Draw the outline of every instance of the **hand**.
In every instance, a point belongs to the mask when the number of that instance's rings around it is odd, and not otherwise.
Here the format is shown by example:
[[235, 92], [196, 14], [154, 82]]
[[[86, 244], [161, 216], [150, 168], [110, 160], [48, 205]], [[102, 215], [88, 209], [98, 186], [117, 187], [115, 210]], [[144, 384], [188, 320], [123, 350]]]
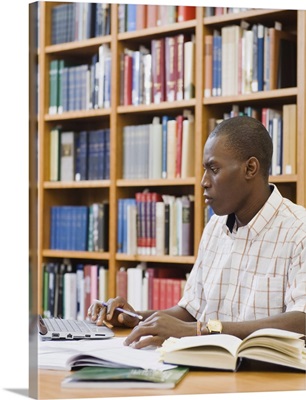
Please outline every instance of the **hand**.
[[[130, 335], [126, 339], [124, 344], [139, 349], [148, 346], [161, 346], [163, 342], [171, 336], [175, 337], [192, 336], [196, 335], [196, 322], [185, 322], [166, 313], [161, 311], [157, 311], [146, 319], [145, 321], [141, 321], [133, 330]], [[140, 340], [143, 336], [144, 338]]]
[[98, 325], [100, 326], [107, 322], [114, 326], [123, 326], [131, 328], [135, 327], [138, 323], [139, 319], [130, 316], [124, 313], [118, 311], [116, 308], [119, 307], [124, 309], [135, 313], [135, 310], [121, 297], [117, 297], [114, 299], [109, 299], [106, 306], [98, 300], [94, 301], [89, 308], [87, 314], [90, 319]]

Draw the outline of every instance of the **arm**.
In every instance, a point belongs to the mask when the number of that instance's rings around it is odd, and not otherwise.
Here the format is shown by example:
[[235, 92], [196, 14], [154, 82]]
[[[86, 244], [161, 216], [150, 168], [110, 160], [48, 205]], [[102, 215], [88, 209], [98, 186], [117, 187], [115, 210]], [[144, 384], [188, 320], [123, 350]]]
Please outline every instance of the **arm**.
[[274, 328], [295, 331], [299, 333], [306, 334], [306, 314], [302, 312], [295, 311], [288, 312], [262, 319], [250, 321], [234, 322], [222, 322], [223, 329], [223, 333], [234, 335], [242, 339], [258, 329], [269, 328]]

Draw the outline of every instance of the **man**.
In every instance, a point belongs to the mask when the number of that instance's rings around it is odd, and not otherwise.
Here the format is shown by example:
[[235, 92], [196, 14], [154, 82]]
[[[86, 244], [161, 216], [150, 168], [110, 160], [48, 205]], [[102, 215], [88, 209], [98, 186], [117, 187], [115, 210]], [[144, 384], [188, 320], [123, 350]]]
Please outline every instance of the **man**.
[[204, 148], [203, 159], [204, 173], [201, 183], [204, 190], [205, 203], [211, 206], [215, 214], [204, 229], [199, 248], [197, 259], [186, 285], [183, 297], [177, 305], [164, 311], [153, 311], [139, 312], [143, 317], [143, 322], [115, 310], [117, 306], [133, 311], [132, 307], [122, 298], [109, 299], [107, 308], [96, 302], [89, 308], [88, 314], [99, 326], [105, 320], [116, 326], [134, 327], [124, 344], [139, 348], [149, 345], [160, 346], [164, 340], [171, 336], [179, 337], [220, 332], [231, 334], [243, 338], [258, 329], [266, 327], [284, 329], [305, 333], [306, 297], [306, 209], [282, 197], [276, 186], [268, 184], [272, 153], [272, 142], [268, 132], [258, 120], [244, 116], [227, 119], [219, 124], [208, 137]]

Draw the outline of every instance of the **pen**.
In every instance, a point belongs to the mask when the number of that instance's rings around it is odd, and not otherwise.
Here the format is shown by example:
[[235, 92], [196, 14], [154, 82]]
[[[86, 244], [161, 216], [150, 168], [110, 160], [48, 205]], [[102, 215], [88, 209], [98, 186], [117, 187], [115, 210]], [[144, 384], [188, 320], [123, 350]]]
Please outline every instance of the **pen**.
[[[120, 312], [124, 313], [130, 316], [137, 318], [141, 320], [144, 318], [140, 315], [124, 309], [119, 307], [116, 307], [116, 310]], [[104, 302], [101, 302], [102, 305], [106, 307], [108, 307], [108, 304]]]

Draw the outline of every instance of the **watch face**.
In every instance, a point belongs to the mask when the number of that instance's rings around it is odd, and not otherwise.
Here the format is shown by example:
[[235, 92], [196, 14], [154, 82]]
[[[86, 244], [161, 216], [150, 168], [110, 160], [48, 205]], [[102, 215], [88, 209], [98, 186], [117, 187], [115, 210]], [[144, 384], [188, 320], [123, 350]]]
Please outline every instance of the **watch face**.
[[212, 320], [210, 321], [209, 321], [207, 325], [208, 325], [208, 328], [211, 333], [212, 333], [216, 332], [221, 333], [222, 329], [222, 325], [220, 321], [218, 320]]

